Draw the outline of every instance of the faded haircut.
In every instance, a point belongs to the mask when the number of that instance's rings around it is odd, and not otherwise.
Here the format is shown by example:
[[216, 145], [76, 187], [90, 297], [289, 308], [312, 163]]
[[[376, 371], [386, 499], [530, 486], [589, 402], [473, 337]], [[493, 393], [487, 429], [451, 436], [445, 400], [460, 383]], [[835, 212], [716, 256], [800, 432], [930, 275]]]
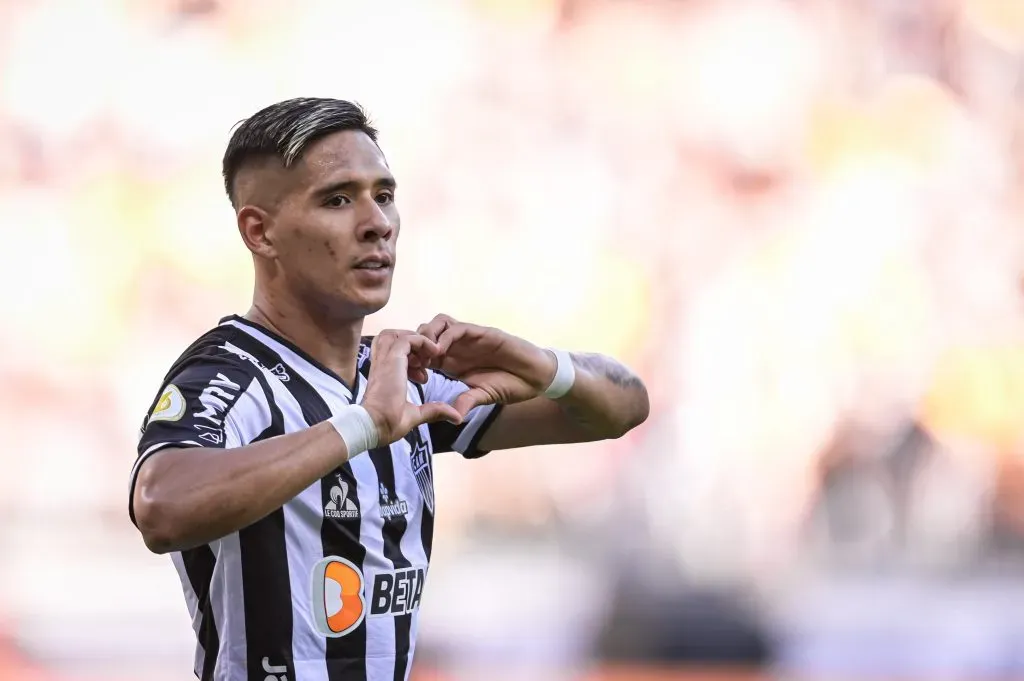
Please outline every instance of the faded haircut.
[[237, 208], [234, 181], [240, 169], [249, 162], [276, 156], [286, 168], [290, 168], [315, 141], [334, 132], [353, 130], [362, 131], [376, 143], [378, 131], [371, 126], [367, 113], [357, 104], [343, 100], [323, 98], [294, 98], [270, 105], [239, 124], [232, 135], [225, 152], [222, 165], [225, 188], [232, 205]]

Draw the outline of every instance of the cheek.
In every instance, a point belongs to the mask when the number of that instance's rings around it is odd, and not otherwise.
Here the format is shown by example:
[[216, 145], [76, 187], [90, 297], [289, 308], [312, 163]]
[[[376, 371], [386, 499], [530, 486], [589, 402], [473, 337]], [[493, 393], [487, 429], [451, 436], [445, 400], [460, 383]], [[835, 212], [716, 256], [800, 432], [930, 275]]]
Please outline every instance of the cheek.
[[324, 239], [321, 246], [323, 254], [328, 258], [332, 260], [336, 260], [338, 254], [335, 245], [328, 239]]
[[345, 230], [336, 226], [321, 224], [307, 220], [302, 228], [293, 230], [287, 234], [282, 250], [289, 263], [300, 267], [321, 269], [343, 258], [348, 248], [345, 242]]
[[322, 256], [323, 248], [322, 240], [307, 230], [293, 232], [282, 246], [282, 258], [292, 267], [307, 267]]

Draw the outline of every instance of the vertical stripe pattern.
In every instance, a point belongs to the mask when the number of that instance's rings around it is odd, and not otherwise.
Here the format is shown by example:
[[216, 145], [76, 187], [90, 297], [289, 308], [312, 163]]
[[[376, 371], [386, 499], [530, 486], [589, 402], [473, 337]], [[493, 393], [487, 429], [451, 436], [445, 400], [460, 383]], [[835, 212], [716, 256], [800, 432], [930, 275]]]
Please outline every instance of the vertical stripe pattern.
[[[321, 533], [324, 556], [334, 555], [347, 558], [362, 572], [366, 550], [358, 539], [362, 516], [366, 510], [361, 505], [358, 492], [358, 482], [350, 465], [346, 464], [335, 471], [333, 481], [329, 476], [321, 482], [321, 498], [325, 508], [332, 503], [345, 516], [355, 513], [354, 517], [340, 517], [336, 519], [325, 519]], [[367, 643], [365, 627], [361, 626], [343, 637], [326, 639], [326, 662], [329, 681], [365, 681], [366, 677], [364, 661]]]
[[[256, 523], [201, 547], [173, 555], [197, 639], [194, 671], [201, 680], [232, 681], [409, 681], [415, 645], [419, 612], [432, 546], [435, 505], [432, 460], [435, 445], [476, 455], [475, 446], [490, 423], [486, 413], [477, 413], [465, 426], [435, 429], [424, 425], [398, 441], [356, 456]], [[131, 475], [131, 486], [147, 456], [161, 449], [200, 446], [232, 449], [316, 425], [362, 399], [370, 370], [369, 338], [362, 339], [356, 378], [350, 385], [287, 340], [235, 316], [200, 338], [176, 361], [162, 388], [185, 406], [174, 418], [166, 418], [174, 404], [147, 421], [140, 438], [139, 457]], [[433, 375], [426, 386], [409, 385], [410, 402], [448, 401], [467, 387], [446, 377]]]
[[[384, 557], [389, 561], [395, 570], [412, 567], [402, 552], [401, 543], [408, 527], [407, 512], [408, 503], [404, 497], [409, 496], [411, 490], [407, 484], [400, 488], [396, 484], [396, 467], [391, 447], [384, 447], [370, 451], [370, 458], [376, 470], [379, 482], [379, 503], [382, 510], [383, 522], [382, 536]], [[398, 614], [393, 618], [396, 662], [394, 676], [404, 680], [404, 657], [408, 655], [409, 647], [409, 631], [411, 614]], [[399, 604], [396, 597], [391, 610], [397, 613]], [[411, 480], [411, 476], [404, 476], [407, 483]], [[412, 595], [406, 593], [406, 600]]]
[[174, 563], [185, 587], [186, 599], [193, 616], [193, 627], [196, 633], [198, 642], [194, 667], [195, 675], [204, 681], [213, 678], [214, 667], [218, 658], [219, 639], [210, 598], [210, 587], [215, 567], [215, 557], [208, 545], [175, 554]]

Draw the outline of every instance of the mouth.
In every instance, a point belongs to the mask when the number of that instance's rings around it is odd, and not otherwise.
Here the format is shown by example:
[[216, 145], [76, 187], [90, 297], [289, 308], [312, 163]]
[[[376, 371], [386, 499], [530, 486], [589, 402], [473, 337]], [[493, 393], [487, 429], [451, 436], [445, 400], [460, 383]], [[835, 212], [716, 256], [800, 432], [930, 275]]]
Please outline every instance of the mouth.
[[393, 258], [387, 254], [378, 254], [363, 258], [356, 262], [354, 269], [376, 271], [388, 270], [392, 268], [393, 264]]

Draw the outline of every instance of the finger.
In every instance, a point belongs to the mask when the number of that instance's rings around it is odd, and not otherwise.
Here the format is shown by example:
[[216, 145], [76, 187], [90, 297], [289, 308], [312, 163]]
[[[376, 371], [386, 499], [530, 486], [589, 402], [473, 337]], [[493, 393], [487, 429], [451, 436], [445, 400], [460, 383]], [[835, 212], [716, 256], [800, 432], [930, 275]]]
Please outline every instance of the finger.
[[429, 376], [426, 369], [421, 367], [410, 367], [408, 371], [408, 378], [413, 381], [422, 385], [424, 385], [428, 382]]
[[453, 319], [447, 315], [439, 314], [434, 317], [430, 322], [423, 324], [418, 327], [417, 332], [427, 337], [436, 342], [442, 333], [450, 326], [455, 323]]
[[431, 359], [429, 357], [425, 357], [421, 354], [411, 351], [408, 357], [410, 368], [425, 368]]
[[385, 355], [391, 352], [396, 342], [401, 342], [404, 338], [413, 333], [409, 331], [392, 329], [385, 329], [375, 336], [371, 344], [371, 356], [380, 356]]
[[439, 322], [436, 318], [430, 322], [422, 324], [417, 328], [417, 333], [418, 333], [436, 342], [437, 339], [447, 326], [443, 322]]
[[408, 343], [408, 354], [414, 355], [418, 358], [420, 366], [430, 366], [433, 359], [440, 355], [440, 348], [436, 342], [425, 336], [418, 334], [412, 334], [403, 338], [404, 342]]
[[469, 331], [470, 327], [464, 324], [456, 324], [446, 328], [439, 337], [437, 341], [439, 348], [440, 356], [447, 354], [453, 344], [466, 336]]
[[[434, 350], [430, 348], [424, 350], [422, 345], [423, 337], [413, 332], [394, 331], [390, 330], [381, 334], [375, 341], [377, 343], [378, 361], [393, 356], [399, 356], [406, 357], [415, 351], [431, 357]], [[371, 345], [371, 354], [374, 349]]]
[[479, 406], [493, 403], [493, 398], [484, 390], [477, 388], [471, 388], [458, 396], [452, 404], [455, 410], [465, 419], [471, 410]]
[[432, 423], [440, 421], [447, 421], [455, 425], [461, 424], [463, 419], [460, 413], [451, 405], [441, 402], [428, 402], [418, 408], [420, 423]]
[[377, 359], [383, 357], [392, 340], [384, 338], [382, 335], [376, 335], [371, 342], [370, 356], [372, 361], [370, 371], [371, 375], [375, 373], [374, 370], [377, 364], [378, 364]]

